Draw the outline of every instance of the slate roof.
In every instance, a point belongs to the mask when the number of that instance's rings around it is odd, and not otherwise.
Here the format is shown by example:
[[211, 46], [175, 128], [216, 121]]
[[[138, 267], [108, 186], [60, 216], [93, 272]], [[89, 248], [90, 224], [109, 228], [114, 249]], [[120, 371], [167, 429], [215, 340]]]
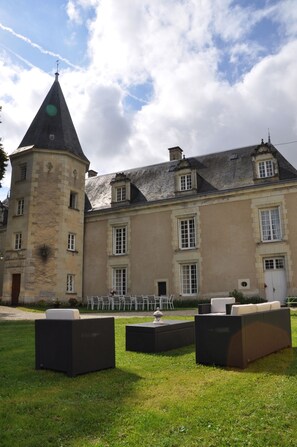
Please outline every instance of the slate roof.
[[62, 90], [58, 81], [58, 74], [56, 73], [55, 80], [40, 108], [25, 135], [18, 148], [12, 155], [16, 154], [29, 147], [34, 147], [40, 149], [59, 150], [68, 152], [80, 158], [89, 164], [88, 160], [84, 154], [82, 149], [65, 100]]
[[[199, 181], [198, 191], [193, 193], [197, 195], [206, 194], [216, 192], [222, 192], [251, 187], [255, 187], [253, 172], [252, 156], [259, 145], [244, 147], [216, 153], [187, 158], [191, 166], [197, 170]], [[130, 204], [143, 204], [163, 200], [172, 199], [176, 197], [175, 190], [175, 176], [179, 161], [169, 161], [164, 163], [122, 171], [131, 181], [131, 186], [134, 190], [133, 199]], [[92, 177], [86, 180], [86, 211], [109, 209], [111, 208], [111, 180], [115, 178], [115, 173], [111, 174]], [[278, 162], [279, 170], [279, 181], [297, 180], [297, 171], [277, 150], [273, 145], [270, 145]], [[263, 185], [272, 183], [263, 178]], [[256, 186], [260, 185], [258, 180]]]

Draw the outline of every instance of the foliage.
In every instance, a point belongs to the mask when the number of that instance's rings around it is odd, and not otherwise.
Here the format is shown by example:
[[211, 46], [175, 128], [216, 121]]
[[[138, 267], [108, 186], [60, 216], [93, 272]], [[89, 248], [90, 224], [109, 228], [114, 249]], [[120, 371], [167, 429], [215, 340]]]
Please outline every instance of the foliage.
[[174, 299], [174, 307], [177, 308], [197, 308], [199, 300], [195, 299]]
[[22, 322], [16, 321], [0, 322], [0, 347], [1, 351], [0, 374], [0, 429], [2, 446], [34, 447], [38, 446], [47, 447], [55, 446], [64, 447], [178, 447], [182, 446], [193, 447], [257, 447], [278, 446], [295, 447], [297, 443], [297, 355], [296, 351], [297, 317], [292, 313], [293, 349], [287, 349], [252, 363], [246, 370], [209, 367], [195, 364], [194, 345], [158, 354], [145, 354], [125, 351], [125, 325], [150, 320], [143, 318], [115, 319], [116, 341], [116, 368], [70, 378], [63, 373], [34, 369], [34, 322]]
[[241, 292], [236, 289], [235, 289], [231, 292], [229, 292], [229, 296], [232, 297], [232, 296], [235, 297], [236, 302], [243, 304], [253, 303], [254, 304], [258, 303], [267, 302], [267, 300], [262, 298], [261, 297], [257, 295], [251, 296], [246, 296]]
[[77, 307], [79, 303], [77, 299], [75, 298], [70, 298], [68, 301], [68, 302], [71, 308], [72, 307]]
[[[4, 150], [2, 142], [2, 138], [0, 136], [0, 181], [3, 179], [6, 169], [7, 165], [8, 157]], [[2, 106], [0, 106], [0, 114], [2, 110]], [[1, 187], [1, 183], [0, 182], [0, 187]], [[1, 124], [1, 120], [0, 122]]]

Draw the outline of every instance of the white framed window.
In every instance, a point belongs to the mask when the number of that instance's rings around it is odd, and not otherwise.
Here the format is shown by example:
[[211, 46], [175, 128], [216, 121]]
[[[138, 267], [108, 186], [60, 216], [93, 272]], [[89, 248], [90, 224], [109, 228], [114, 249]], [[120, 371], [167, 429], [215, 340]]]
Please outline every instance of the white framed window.
[[282, 270], [285, 268], [285, 264], [284, 257], [281, 257], [277, 258], [268, 258], [264, 259], [264, 270]]
[[196, 244], [196, 236], [195, 219], [196, 218], [192, 217], [191, 218], [181, 219], [179, 219], [179, 243], [180, 249], [188, 249], [195, 248]]
[[126, 254], [127, 250], [127, 228], [128, 227], [125, 226], [121, 227], [114, 227], [113, 230], [113, 254], [116, 255], [121, 255]]
[[280, 217], [280, 211], [279, 207], [275, 207], [270, 209], [260, 210], [261, 230], [261, 238], [263, 242], [273, 241], [277, 241], [281, 240], [282, 236]]
[[76, 249], [76, 235], [72, 233], [68, 233], [68, 238], [67, 249], [71, 251], [75, 251]]
[[24, 198], [22, 198], [17, 201], [17, 215], [23, 215], [24, 213]]
[[126, 201], [126, 186], [118, 186], [120, 187], [116, 187], [116, 202]]
[[76, 209], [78, 208], [78, 194], [75, 192], [71, 191], [70, 193], [69, 200], [69, 208]]
[[22, 247], [22, 233], [20, 232], [15, 234], [14, 249], [16, 250], [20, 250]]
[[67, 274], [66, 288], [66, 292], [68, 293], [72, 293], [75, 292], [75, 275], [71, 274]]
[[116, 291], [117, 295], [125, 295], [127, 292], [127, 270], [124, 266], [124, 268], [120, 267], [115, 267], [117, 268], [113, 268], [112, 281], [112, 289]]
[[259, 177], [261, 178], [272, 177], [274, 174], [274, 165], [272, 160], [263, 160], [265, 161], [260, 161], [258, 164]]
[[190, 173], [189, 174], [181, 175], [180, 178], [180, 190], [182, 191], [191, 190], [192, 188], [192, 177]]
[[181, 291], [182, 295], [192, 295], [197, 294], [198, 290], [197, 271], [197, 264], [195, 263], [191, 263], [187, 264], [183, 264], [180, 266], [181, 286]]

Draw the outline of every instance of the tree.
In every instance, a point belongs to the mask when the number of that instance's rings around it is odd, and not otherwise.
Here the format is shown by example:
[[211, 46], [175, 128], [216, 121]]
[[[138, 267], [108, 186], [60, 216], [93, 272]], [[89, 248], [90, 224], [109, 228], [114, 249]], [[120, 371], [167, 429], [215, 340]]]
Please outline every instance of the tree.
[[[0, 136], [0, 182], [3, 178], [4, 177], [7, 165], [8, 157], [4, 150], [2, 142], [2, 138]], [[2, 106], [0, 106], [0, 114], [2, 110]], [[0, 183], [0, 187], [1, 187], [1, 183]], [[0, 122], [1, 124], [1, 120]]]

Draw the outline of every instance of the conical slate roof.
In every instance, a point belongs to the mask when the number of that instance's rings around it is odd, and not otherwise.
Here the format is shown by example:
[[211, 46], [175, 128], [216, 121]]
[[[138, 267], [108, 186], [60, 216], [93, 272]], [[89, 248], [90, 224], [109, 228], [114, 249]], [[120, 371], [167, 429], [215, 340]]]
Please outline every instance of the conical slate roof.
[[55, 81], [52, 86], [30, 126], [18, 148], [33, 146], [39, 149], [56, 150], [66, 151], [76, 156], [89, 163], [83, 152], [64, 97], [62, 90], [58, 81], [58, 74], [56, 73]]

